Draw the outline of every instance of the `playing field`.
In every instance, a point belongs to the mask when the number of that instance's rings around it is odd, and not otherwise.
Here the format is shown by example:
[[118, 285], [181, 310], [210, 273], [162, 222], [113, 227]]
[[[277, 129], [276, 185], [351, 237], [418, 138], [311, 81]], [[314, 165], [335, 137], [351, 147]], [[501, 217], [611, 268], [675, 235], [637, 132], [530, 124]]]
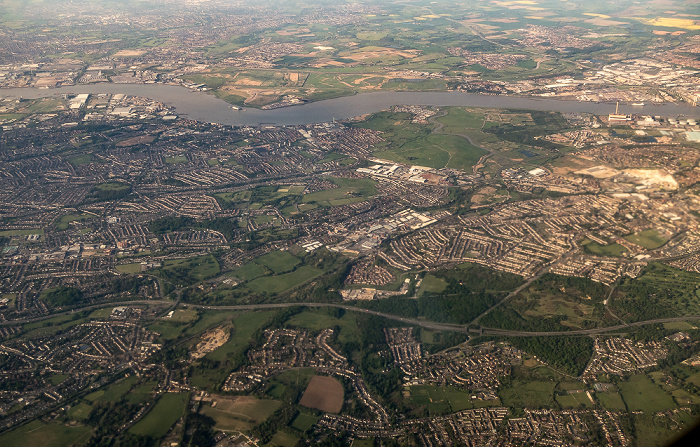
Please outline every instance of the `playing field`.
[[651, 229], [647, 230], [644, 230], [638, 233], [623, 237], [627, 240], [646, 249], [652, 250], [660, 247], [666, 243], [667, 239], [662, 236], [655, 230]]
[[202, 413], [213, 418], [216, 422], [215, 427], [220, 430], [247, 430], [269, 418], [281, 405], [281, 401], [273, 400], [259, 399], [249, 396], [228, 396], [212, 395], [212, 404], [203, 407]]
[[314, 376], [311, 380], [300, 401], [300, 405], [330, 413], [336, 413], [340, 412], [343, 402], [344, 392], [342, 384], [335, 378], [324, 376]]

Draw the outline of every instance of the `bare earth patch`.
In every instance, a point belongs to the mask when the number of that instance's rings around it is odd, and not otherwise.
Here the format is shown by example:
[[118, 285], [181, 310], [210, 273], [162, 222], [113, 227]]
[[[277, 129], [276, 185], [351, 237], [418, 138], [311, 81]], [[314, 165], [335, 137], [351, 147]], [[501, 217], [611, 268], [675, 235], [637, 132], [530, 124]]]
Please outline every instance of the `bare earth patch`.
[[341, 411], [344, 397], [344, 392], [342, 384], [335, 378], [324, 376], [314, 376], [311, 380], [300, 401], [300, 405], [330, 413], [337, 413]]
[[220, 326], [202, 335], [200, 341], [191, 354], [191, 359], [199, 359], [218, 348], [228, 341], [230, 334], [229, 326]]
[[143, 55], [147, 53], [147, 50], [121, 50], [114, 54], [114, 57], [138, 57]]

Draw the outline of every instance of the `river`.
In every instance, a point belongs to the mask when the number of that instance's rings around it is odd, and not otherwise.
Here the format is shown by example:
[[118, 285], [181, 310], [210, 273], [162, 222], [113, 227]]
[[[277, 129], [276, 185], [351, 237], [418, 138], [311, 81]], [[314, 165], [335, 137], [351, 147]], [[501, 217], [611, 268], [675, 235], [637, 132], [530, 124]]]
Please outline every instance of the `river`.
[[[120, 84], [103, 83], [99, 84], [71, 86], [52, 89], [21, 88], [0, 89], [0, 96], [36, 98], [66, 93], [119, 93], [150, 98], [174, 107], [178, 115], [198, 121], [240, 126], [265, 124], [288, 125], [309, 124], [330, 121], [334, 119], [341, 120], [385, 110], [394, 105], [459, 106], [548, 111], [591, 113], [602, 115], [614, 112], [614, 105], [603, 103], [584, 102], [456, 92], [373, 92], [309, 103], [304, 105], [268, 110], [247, 108], [242, 111], [233, 110], [229, 104], [211, 94], [193, 91], [183, 87], [158, 84]], [[700, 109], [689, 105], [663, 104], [665, 105], [621, 106], [620, 112], [669, 117], [682, 116], [692, 118], [700, 116]]]

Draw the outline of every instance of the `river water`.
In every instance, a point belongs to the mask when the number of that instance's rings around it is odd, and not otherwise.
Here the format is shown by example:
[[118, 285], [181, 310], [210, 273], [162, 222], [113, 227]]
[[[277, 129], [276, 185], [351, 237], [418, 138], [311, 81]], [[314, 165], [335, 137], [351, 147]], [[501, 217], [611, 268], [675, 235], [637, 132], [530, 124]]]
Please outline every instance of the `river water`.
[[[119, 93], [150, 98], [174, 107], [178, 115], [198, 121], [240, 126], [266, 124], [287, 125], [310, 124], [330, 121], [334, 119], [341, 120], [385, 110], [395, 105], [461, 106], [548, 111], [590, 113], [604, 115], [614, 112], [615, 106], [611, 104], [550, 99], [539, 99], [510, 96], [478, 94], [457, 92], [375, 92], [315, 102], [297, 106], [268, 110], [247, 108], [242, 111], [233, 110], [229, 104], [211, 94], [193, 91], [183, 87], [158, 84], [120, 84], [102, 83], [47, 89], [26, 88], [0, 89], [0, 96], [36, 98], [66, 93]], [[621, 106], [620, 112], [669, 117], [682, 116], [692, 118], [700, 117], [700, 109], [689, 105], [663, 104], [665, 105]]]

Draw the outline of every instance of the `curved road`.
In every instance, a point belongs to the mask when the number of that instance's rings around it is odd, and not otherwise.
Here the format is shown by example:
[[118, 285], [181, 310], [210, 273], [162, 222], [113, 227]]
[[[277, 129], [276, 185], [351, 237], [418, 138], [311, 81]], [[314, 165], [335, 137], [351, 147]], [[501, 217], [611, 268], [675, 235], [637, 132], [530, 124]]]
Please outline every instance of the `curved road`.
[[[198, 309], [232, 311], [286, 308], [299, 306], [304, 307], [332, 307], [381, 317], [434, 330], [490, 335], [532, 337], [551, 336], [576, 336], [602, 334], [632, 327], [645, 325], [693, 320], [700, 320], [700, 316], [674, 317], [648, 320], [599, 328], [581, 330], [542, 332], [516, 331], [485, 327], [471, 329], [466, 325], [434, 322], [428, 320], [404, 317], [394, 315], [347, 305], [328, 303], [280, 303], [219, 306], [214, 306], [179, 303], [180, 306]], [[101, 308], [134, 305], [161, 304], [173, 307], [177, 302], [166, 300], [139, 300], [99, 304], [83, 307], [35, 318], [0, 322], [0, 326], [16, 325], [42, 321], [61, 316], [89, 310], [93, 310]]]

